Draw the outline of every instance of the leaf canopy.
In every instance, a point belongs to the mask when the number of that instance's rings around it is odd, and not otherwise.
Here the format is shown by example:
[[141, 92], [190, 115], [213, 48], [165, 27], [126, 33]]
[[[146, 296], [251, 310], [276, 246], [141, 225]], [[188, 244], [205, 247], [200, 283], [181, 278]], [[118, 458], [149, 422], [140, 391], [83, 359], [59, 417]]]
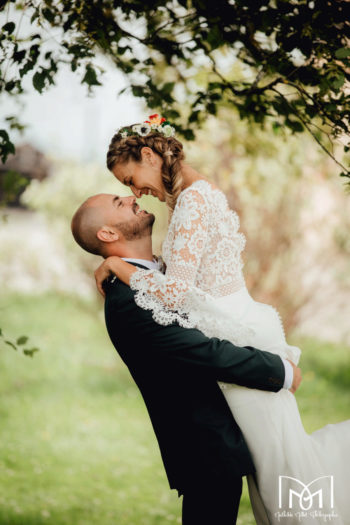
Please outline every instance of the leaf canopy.
[[[240, 117], [262, 124], [268, 119], [274, 119], [276, 128], [283, 125], [296, 133], [308, 130], [328, 154], [334, 158], [328, 139], [349, 147], [350, 4], [347, 0], [332, 1], [328, 0], [259, 0], [252, 2], [237, 0], [218, 0], [210, 2], [195, 0], [148, 1], [142, 0], [57, 1], [11, 0], [0, 4], [5, 15], [0, 37], [0, 92], [19, 97], [23, 91], [23, 78], [29, 76], [35, 89], [41, 93], [53, 84], [60, 66], [67, 63], [89, 88], [103, 84], [103, 74], [93, 62], [101, 52], [127, 77], [130, 91], [173, 122], [179, 134], [190, 141], [208, 113], [216, 115], [218, 107], [224, 102], [238, 108]], [[3, 161], [13, 150], [13, 144], [4, 129], [0, 135], [0, 154]], [[31, 24], [29, 30], [21, 31], [20, 11]], [[336, 159], [346, 177], [350, 177], [349, 169]], [[189, 111], [183, 111], [184, 100]], [[53, 35], [56, 30], [60, 30], [59, 37]]]

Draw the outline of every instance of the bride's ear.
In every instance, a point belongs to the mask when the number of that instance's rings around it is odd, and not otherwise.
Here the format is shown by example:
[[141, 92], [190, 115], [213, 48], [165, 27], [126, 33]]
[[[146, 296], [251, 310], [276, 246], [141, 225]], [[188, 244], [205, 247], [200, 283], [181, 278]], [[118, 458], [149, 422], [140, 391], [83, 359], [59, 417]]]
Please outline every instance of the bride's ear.
[[119, 234], [111, 228], [107, 226], [103, 226], [97, 233], [97, 237], [100, 241], [109, 243], [110, 242], [114, 242], [118, 240], [119, 240]]
[[142, 161], [146, 161], [153, 166], [154, 164], [154, 154], [153, 150], [149, 147], [148, 146], [144, 146], [141, 150], [141, 155]]

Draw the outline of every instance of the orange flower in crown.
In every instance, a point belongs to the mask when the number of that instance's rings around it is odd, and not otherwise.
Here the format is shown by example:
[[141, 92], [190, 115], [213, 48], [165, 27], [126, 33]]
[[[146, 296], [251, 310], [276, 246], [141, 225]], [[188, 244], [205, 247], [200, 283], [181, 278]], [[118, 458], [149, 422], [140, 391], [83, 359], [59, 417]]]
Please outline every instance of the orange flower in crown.
[[123, 138], [133, 135], [147, 136], [150, 132], [154, 131], [160, 133], [166, 137], [170, 137], [175, 135], [175, 128], [164, 117], [160, 117], [158, 114], [154, 114], [147, 117], [150, 119], [145, 121], [141, 124], [137, 124], [133, 126], [131, 130], [126, 128], [119, 128], [118, 133], [120, 133]]
[[157, 114], [152, 114], [154, 115], [149, 116], [150, 121], [144, 121], [152, 125], [153, 124], [157, 125], [157, 126], [162, 124], [162, 123], [166, 121], [167, 120], [163, 117], [161, 117]]

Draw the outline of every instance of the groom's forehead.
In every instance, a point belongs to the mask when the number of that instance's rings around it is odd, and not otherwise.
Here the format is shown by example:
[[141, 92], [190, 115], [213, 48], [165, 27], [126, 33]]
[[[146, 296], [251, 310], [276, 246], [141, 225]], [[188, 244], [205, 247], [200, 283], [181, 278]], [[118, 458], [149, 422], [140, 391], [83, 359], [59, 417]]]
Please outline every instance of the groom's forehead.
[[88, 199], [92, 204], [95, 203], [103, 202], [107, 203], [108, 202], [112, 204], [115, 202], [119, 201], [123, 198], [118, 195], [114, 194], [98, 194]]

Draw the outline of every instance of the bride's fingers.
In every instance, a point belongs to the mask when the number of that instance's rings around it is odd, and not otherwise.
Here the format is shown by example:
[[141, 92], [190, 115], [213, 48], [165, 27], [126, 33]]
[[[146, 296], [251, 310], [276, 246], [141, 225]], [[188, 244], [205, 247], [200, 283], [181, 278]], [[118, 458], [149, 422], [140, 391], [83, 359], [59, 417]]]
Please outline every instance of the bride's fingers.
[[105, 297], [105, 293], [103, 288], [102, 285], [104, 279], [101, 279], [96, 270], [95, 274], [95, 278], [96, 284], [98, 290], [101, 294], [104, 298]]
[[98, 287], [98, 289], [102, 296], [105, 298], [105, 293], [103, 288], [101, 284], [99, 284]]
[[293, 368], [293, 380], [291, 388], [289, 390], [294, 394], [295, 392], [299, 387], [302, 380], [302, 378], [301, 369], [294, 364], [290, 359], [287, 359], [291, 364]]

